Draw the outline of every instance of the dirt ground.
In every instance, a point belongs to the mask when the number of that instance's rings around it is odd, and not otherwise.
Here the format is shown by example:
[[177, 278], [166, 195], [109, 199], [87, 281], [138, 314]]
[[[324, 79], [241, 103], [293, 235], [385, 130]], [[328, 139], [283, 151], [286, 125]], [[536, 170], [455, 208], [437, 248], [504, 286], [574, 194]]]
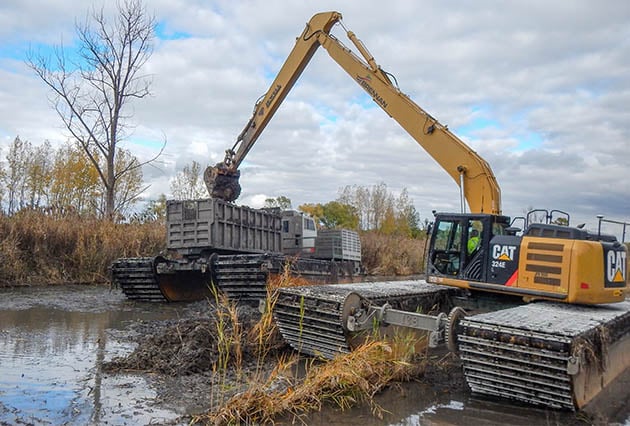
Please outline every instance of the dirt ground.
[[[297, 356], [279, 340], [275, 340], [265, 361], [259, 361], [256, 344], [244, 344], [240, 351], [232, 350], [226, 359], [225, 337], [230, 335], [229, 325], [220, 330], [216, 327], [220, 311], [206, 301], [177, 304], [138, 303], [126, 300], [122, 292], [98, 286], [45, 286], [36, 288], [0, 289], [0, 424], [189, 424], [193, 416], [218, 406], [250, 385], [263, 383], [279, 357]], [[383, 410], [382, 417], [375, 416], [369, 403], [343, 410], [328, 404], [297, 419], [291, 416], [276, 419], [275, 424], [394, 426], [462, 424], [558, 425], [611, 424], [630, 426], [630, 407], [627, 402], [630, 385], [630, 370], [603, 393], [600, 403], [581, 413], [542, 409], [498, 399], [485, 398], [469, 393], [457, 359], [440, 351], [430, 351], [426, 369], [409, 382], [392, 384], [374, 396], [374, 400]], [[254, 306], [238, 306], [239, 322], [243, 334], [249, 331], [260, 315]], [[243, 355], [239, 365], [235, 355], [237, 351]], [[307, 357], [299, 365], [310, 364], [312, 359]]]
[[159, 392], [158, 399], [170, 405], [184, 404], [190, 407], [199, 407], [198, 412], [219, 405], [227, 399], [247, 388], [249, 380], [265, 378], [275, 365], [273, 361], [279, 353], [289, 350], [279, 338], [273, 343], [267, 360], [262, 361], [256, 352], [256, 344], [247, 339], [246, 332], [252, 329], [258, 321], [261, 315], [253, 306], [246, 305], [238, 306], [238, 323], [243, 334], [242, 345], [239, 349], [230, 338], [234, 332], [231, 322], [227, 321], [222, 334], [228, 337], [227, 341], [222, 341], [217, 331], [217, 306], [199, 301], [201, 309], [190, 310], [189, 317], [160, 321], [131, 323], [126, 337], [137, 346], [128, 356], [114, 358], [103, 364], [104, 371], [110, 374], [121, 373], [149, 373]]

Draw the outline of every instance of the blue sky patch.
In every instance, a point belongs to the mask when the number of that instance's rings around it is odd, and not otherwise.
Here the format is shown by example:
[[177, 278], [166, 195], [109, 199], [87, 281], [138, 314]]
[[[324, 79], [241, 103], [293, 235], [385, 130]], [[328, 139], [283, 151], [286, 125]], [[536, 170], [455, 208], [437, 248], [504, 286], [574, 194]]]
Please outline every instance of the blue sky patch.
[[325, 106], [320, 105], [316, 105], [315, 107], [316, 111], [323, 117], [320, 121], [318, 125], [322, 126], [338, 122], [339, 117], [333, 110]]
[[21, 61], [24, 60], [29, 47], [27, 43], [17, 43], [13, 44], [0, 44], [0, 57], [3, 58]]
[[163, 146], [164, 142], [163, 140], [151, 139], [133, 138], [129, 138], [129, 143], [133, 144], [150, 148], [160, 148]]
[[362, 108], [367, 109], [379, 108], [380, 110], [380, 107], [373, 99], [370, 95], [362, 91], [362, 92], [357, 95], [359, 96], [352, 97], [351, 102], [360, 105]]
[[[26, 61], [30, 53], [35, 57], [41, 56], [45, 58], [49, 61], [51, 71], [59, 71], [57, 57], [59, 45], [50, 44], [22, 42], [20, 43], [0, 45], [0, 58], [4, 58], [19, 61]], [[80, 55], [78, 46], [72, 45], [63, 45], [63, 54], [66, 60], [65, 65], [67, 71], [72, 71], [78, 69], [77, 65], [84, 63], [83, 59]]]
[[263, 67], [263, 73], [265, 80], [269, 82], [270, 84], [275, 79], [278, 73], [278, 70], [275, 70], [270, 67], [266, 65], [266, 66]]
[[[478, 138], [480, 131], [487, 129], [495, 129], [505, 134], [505, 136], [514, 138], [518, 143], [517, 151], [527, 150], [539, 147], [543, 142], [543, 135], [528, 129], [527, 122], [526, 113], [524, 113], [511, 117], [508, 124], [502, 123], [495, 119], [491, 118], [492, 114], [489, 108], [484, 106], [476, 106], [472, 108], [475, 115], [471, 122], [465, 125], [458, 127], [455, 132], [458, 136], [473, 139]], [[523, 131], [514, 132], [514, 129], [523, 129]]]
[[161, 40], [178, 40], [190, 38], [191, 34], [187, 32], [183, 31], [175, 31], [169, 28], [166, 21], [160, 21], [155, 25], [154, 29], [156, 37]]
[[525, 134], [516, 135], [516, 137], [519, 142], [518, 148], [521, 150], [526, 150], [536, 148], [541, 146], [543, 142], [543, 138], [540, 134], [533, 132], [529, 132]]
[[480, 117], [476, 117], [469, 123], [463, 126], [457, 127], [457, 133], [461, 135], [469, 136], [473, 135], [482, 129], [493, 128], [501, 129], [501, 125], [496, 120], [481, 116]]

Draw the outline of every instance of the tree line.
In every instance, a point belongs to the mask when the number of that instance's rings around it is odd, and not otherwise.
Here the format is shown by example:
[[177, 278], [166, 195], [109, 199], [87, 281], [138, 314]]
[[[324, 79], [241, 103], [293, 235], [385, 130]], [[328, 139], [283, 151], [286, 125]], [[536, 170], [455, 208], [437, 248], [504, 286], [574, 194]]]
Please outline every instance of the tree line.
[[[115, 16], [107, 16], [102, 8], [91, 7], [83, 21], [77, 20], [75, 26], [76, 58], [70, 57], [63, 45], [55, 46], [52, 56], [42, 52], [29, 52], [26, 63], [48, 89], [50, 102], [72, 139], [71, 143], [56, 150], [46, 143], [36, 147], [17, 137], [8, 149], [6, 169], [0, 171], [0, 204], [6, 213], [13, 214], [23, 209], [45, 209], [59, 215], [72, 211], [116, 221], [128, 213], [144, 189], [142, 182], [142, 165], [155, 160], [159, 155], [143, 164], [129, 151], [119, 146], [130, 134], [132, 114], [130, 110], [132, 103], [150, 96], [151, 77], [141, 71], [153, 53], [156, 19], [147, 10], [142, 0], [123, 0], [117, 4]], [[303, 204], [300, 209], [316, 218], [321, 227], [333, 228], [340, 227], [378, 232], [387, 235], [418, 236], [420, 229], [419, 216], [405, 188], [399, 195], [392, 194], [384, 182], [373, 186], [346, 186], [336, 200], [322, 204]], [[171, 180], [171, 193], [177, 199], [192, 199], [206, 197], [202, 166], [194, 161]], [[140, 220], [164, 218], [166, 197], [162, 195], [156, 200], [150, 201], [144, 211], [136, 216]], [[291, 200], [279, 198], [275, 202], [286, 205]]]
[[304, 204], [299, 207], [300, 210], [314, 217], [322, 228], [343, 228], [367, 231], [374, 231], [387, 235], [397, 235], [415, 238], [420, 236], [422, 228], [420, 217], [405, 187], [397, 195], [388, 188], [386, 183], [381, 182], [372, 186], [358, 185], [349, 185], [341, 189], [337, 199], [328, 203]]
[[[398, 194], [388, 188], [384, 181], [371, 186], [361, 185], [348, 185], [340, 190], [337, 199], [324, 203], [306, 203], [299, 206], [298, 210], [314, 218], [319, 228], [328, 229], [337, 229], [341, 228], [365, 231], [373, 231], [386, 235], [393, 235], [416, 238], [420, 236], [427, 223], [420, 222], [420, 216], [406, 188], [402, 189]], [[192, 199], [209, 197], [203, 181], [203, 168], [198, 162], [194, 161], [189, 165], [185, 166], [171, 181], [170, 188], [174, 199]], [[278, 208], [282, 210], [289, 210], [293, 208], [291, 199], [283, 194], [274, 198], [266, 198], [264, 208]]]
[[[58, 148], [53, 148], [48, 140], [38, 146], [17, 136], [9, 146], [4, 157], [5, 162], [0, 162], [0, 204], [2, 212], [8, 215], [13, 215], [24, 209], [44, 211], [49, 214], [59, 217], [71, 214], [103, 218], [109, 216], [107, 208], [107, 190], [94, 165], [81, 147], [76, 144], [66, 144]], [[114, 194], [114, 214], [120, 217], [127, 215], [144, 189], [142, 169], [134, 168], [117, 181]], [[137, 161], [131, 152], [118, 148], [116, 168], [125, 168]], [[96, 162], [101, 159], [97, 155]]]

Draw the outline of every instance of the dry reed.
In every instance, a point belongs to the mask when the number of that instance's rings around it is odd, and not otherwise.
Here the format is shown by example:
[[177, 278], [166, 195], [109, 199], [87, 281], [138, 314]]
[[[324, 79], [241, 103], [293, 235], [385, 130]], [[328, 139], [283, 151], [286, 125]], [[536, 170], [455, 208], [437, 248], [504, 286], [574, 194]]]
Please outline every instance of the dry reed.
[[38, 211], [24, 211], [10, 217], [0, 216], [0, 285], [29, 285], [79, 283], [100, 283], [107, 282], [109, 278], [108, 270], [113, 260], [122, 257], [146, 256], [155, 255], [165, 248], [164, 225], [158, 222], [142, 224], [117, 224], [90, 218], [75, 217], [55, 218]]
[[416, 239], [403, 236], [381, 234], [374, 232], [365, 232], [361, 234], [362, 264], [370, 274], [387, 275], [407, 275], [418, 274], [424, 272], [426, 238]]
[[303, 378], [286, 373], [292, 369], [300, 358], [296, 356], [279, 360], [277, 366], [266, 382], [253, 384], [248, 390], [233, 397], [218, 409], [193, 419], [193, 423], [217, 424], [256, 424], [273, 423], [278, 416], [294, 415], [299, 416], [310, 411], [321, 409], [323, 404], [331, 403], [344, 410], [360, 403], [368, 403], [375, 415], [382, 416], [383, 410], [374, 400], [374, 396], [391, 382], [405, 381], [420, 374], [426, 364], [419, 362], [415, 349], [418, 341], [408, 335], [389, 342], [379, 341], [370, 341], [348, 354], [340, 355], [330, 362], [319, 362], [312, 359], [307, 363], [307, 372]]

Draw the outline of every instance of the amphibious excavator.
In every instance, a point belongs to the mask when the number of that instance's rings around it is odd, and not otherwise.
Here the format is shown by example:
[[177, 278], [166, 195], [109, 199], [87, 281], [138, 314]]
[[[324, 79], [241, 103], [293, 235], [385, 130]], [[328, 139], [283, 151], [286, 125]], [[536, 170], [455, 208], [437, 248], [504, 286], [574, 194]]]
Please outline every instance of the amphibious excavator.
[[[630, 302], [625, 300], [627, 292], [627, 249], [613, 238], [562, 225], [553, 220], [528, 224], [522, 230], [514, 227], [509, 217], [502, 215], [500, 190], [489, 164], [449, 130], [399, 90], [392, 75], [382, 69], [360, 40], [350, 30], [345, 33], [362, 57], [355, 54], [330, 32], [342, 17], [337, 11], [313, 15], [266, 94], [256, 103], [253, 115], [222, 162], [206, 170], [205, 178], [210, 194], [232, 202], [240, 193], [238, 167], [319, 47], [323, 47], [330, 56], [386, 113], [400, 124], [419, 145], [435, 159], [460, 187], [463, 208], [468, 203], [469, 213], [437, 213], [432, 228], [427, 259], [426, 281], [410, 281], [306, 286], [280, 289], [272, 313], [285, 340], [295, 349], [306, 354], [331, 358], [340, 353], [351, 351], [366, 332], [372, 333], [377, 324], [383, 334], [391, 333], [392, 326], [425, 330], [432, 345], [445, 341], [449, 349], [459, 354], [469, 388], [475, 393], [503, 397], [556, 408], [581, 409], [609, 383], [630, 365]], [[429, 312], [438, 305], [435, 315]]]

